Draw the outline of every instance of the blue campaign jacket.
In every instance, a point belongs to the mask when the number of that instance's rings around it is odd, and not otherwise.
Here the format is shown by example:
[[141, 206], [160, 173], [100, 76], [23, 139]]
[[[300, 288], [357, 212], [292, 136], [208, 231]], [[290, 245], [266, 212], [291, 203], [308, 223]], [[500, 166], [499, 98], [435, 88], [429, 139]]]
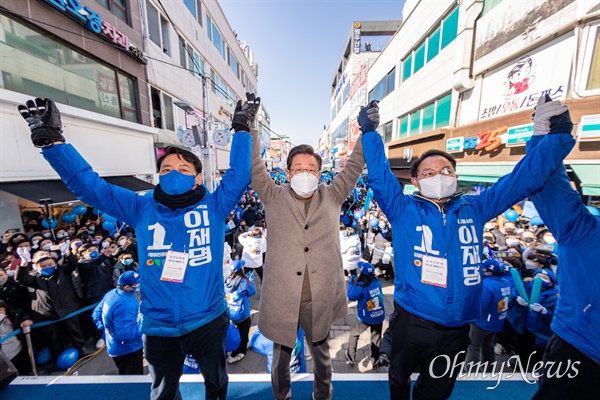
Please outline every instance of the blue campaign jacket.
[[348, 283], [347, 293], [349, 301], [358, 301], [356, 315], [358, 320], [369, 325], [375, 325], [383, 322], [385, 318], [384, 300], [381, 283], [377, 278], [373, 279], [367, 287], [364, 282], [361, 281], [356, 284], [356, 277], [352, 275], [352, 279]]
[[139, 323], [139, 308], [137, 299], [133, 293], [115, 288], [108, 292], [98, 304], [93, 311], [92, 317], [98, 329], [105, 331], [105, 335], [108, 354], [113, 357], [129, 354], [139, 350], [143, 347], [142, 335]]
[[[391, 172], [389, 162], [385, 156], [382, 139], [378, 133], [374, 131], [362, 135], [364, 154], [369, 173], [368, 181], [378, 204], [392, 225], [395, 260], [395, 287], [394, 300], [407, 311], [424, 319], [450, 327], [461, 326], [478, 321], [481, 313], [479, 305], [482, 291], [480, 266], [483, 242], [482, 237], [484, 224], [527, 196], [540, 190], [548, 176], [558, 167], [574, 145], [572, 138], [568, 139], [563, 135], [552, 135], [545, 137], [546, 143], [522, 159], [515, 167], [512, 173], [499, 179], [496, 183], [479, 195], [455, 196], [446, 202], [442, 210], [433, 202], [417, 194], [404, 196], [403, 190], [395, 175]], [[446, 287], [435, 286], [421, 282], [422, 257], [426, 254], [447, 259], [448, 270]]]
[[484, 276], [483, 283], [483, 292], [481, 300], [481, 315], [479, 321], [475, 323], [478, 327], [491, 332], [500, 332], [504, 325], [507, 316], [508, 310], [512, 295], [510, 283], [502, 277], [494, 276]]
[[[186, 208], [173, 210], [159, 203], [151, 196], [141, 196], [134, 192], [108, 183], [98, 176], [76, 150], [70, 144], [56, 145], [43, 150], [43, 155], [78, 199], [101, 210], [134, 228], [138, 242], [138, 250], [141, 280], [141, 311], [143, 315], [142, 333], [154, 336], [172, 337], [184, 335], [212, 321], [226, 311], [222, 266], [224, 247], [224, 221], [239, 200], [249, 184], [251, 164], [250, 159], [252, 138], [248, 132], [237, 132], [231, 146], [230, 168], [213, 194], [208, 191], [200, 202]], [[182, 284], [160, 280], [167, 250], [189, 253], [188, 264]]]
[[225, 296], [230, 319], [235, 323], [241, 322], [250, 316], [250, 304], [249, 297], [253, 296], [256, 292], [256, 287], [253, 281], [236, 276], [233, 279], [227, 278], [225, 282]]
[[[598, 286], [600, 279], [600, 269], [598, 265], [600, 258], [600, 247], [597, 242], [600, 237], [600, 217], [593, 216], [585, 207], [578, 192], [572, 188], [565, 168], [562, 164], [549, 178], [541, 191], [531, 198], [540, 216], [557, 241], [560, 255], [560, 265], [558, 271], [558, 282], [561, 290], [551, 327], [553, 332], [591, 358], [600, 364], [600, 290]], [[527, 142], [527, 152], [546, 151], [547, 144], [537, 135]]]

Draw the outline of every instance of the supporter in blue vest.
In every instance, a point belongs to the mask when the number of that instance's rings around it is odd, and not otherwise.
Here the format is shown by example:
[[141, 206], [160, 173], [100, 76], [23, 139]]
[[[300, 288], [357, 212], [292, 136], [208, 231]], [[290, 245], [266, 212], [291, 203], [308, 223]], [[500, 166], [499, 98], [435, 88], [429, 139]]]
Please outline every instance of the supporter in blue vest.
[[375, 129], [379, 122], [378, 106], [375, 100], [359, 112], [358, 121], [361, 128], [365, 159], [369, 173], [368, 181], [378, 205], [391, 223], [393, 234], [393, 246], [396, 256], [395, 265], [394, 294], [395, 310], [390, 322], [392, 329], [392, 352], [389, 372], [391, 399], [409, 399], [411, 395], [411, 374], [418, 365], [421, 372], [413, 390], [416, 398], [449, 398], [452, 392], [457, 375], [447, 372], [447, 359], [463, 361], [469, 342], [469, 324], [478, 321], [481, 313], [479, 305], [482, 289], [480, 267], [482, 252], [482, 235], [485, 223], [528, 196], [540, 190], [549, 176], [562, 162], [574, 145], [574, 139], [567, 133], [547, 135], [558, 131], [538, 128], [551, 118], [565, 112], [566, 106], [547, 104], [543, 98], [538, 104], [534, 120], [534, 135], [544, 136], [540, 145], [528, 153], [514, 168], [512, 172], [478, 195], [462, 195], [457, 189], [456, 161], [452, 155], [438, 150], [429, 150], [413, 161], [411, 167], [412, 183], [418, 190], [412, 195], [404, 195], [402, 186], [392, 172], [385, 154], [382, 138]]
[[113, 360], [119, 371], [119, 375], [143, 375], [143, 347], [142, 334], [140, 328], [140, 318], [138, 302], [134, 293], [139, 291], [140, 281], [140, 275], [134, 271], [126, 271], [119, 277], [117, 287], [106, 294], [94, 309], [92, 317], [98, 329], [104, 331], [106, 340], [107, 352]]
[[240, 344], [237, 349], [232, 352], [228, 359], [228, 363], [231, 364], [240, 361], [246, 354], [249, 338], [249, 332], [251, 325], [250, 310], [251, 312], [249, 297], [253, 296], [256, 292], [256, 288], [255, 283], [244, 274], [245, 261], [234, 260], [231, 265], [231, 273], [225, 281], [225, 295], [230, 319], [237, 327], [239, 331], [241, 340]]
[[59, 111], [52, 100], [38, 98], [18, 107], [20, 113], [29, 125], [34, 146], [42, 148], [42, 154], [78, 199], [124, 222], [136, 231], [141, 275], [141, 305], [144, 352], [152, 378], [151, 399], [180, 398], [179, 383], [186, 354], [192, 355], [199, 364], [204, 379], [206, 399], [225, 399], [228, 385], [225, 345], [229, 321], [225, 299], [222, 271], [222, 258], [224, 243], [224, 221], [241, 197], [250, 182], [252, 136], [248, 132], [260, 105], [260, 99], [249, 93], [247, 102], [238, 101], [231, 124], [235, 132], [231, 147], [230, 168], [213, 194], [203, 184], [202, 165], [195, 153], [173, 146], [165, 149], [165, 155], [156, 161], [160, 182], [149, 196], [140, 196], [135, 192], [110, 184], [103, 180], [71, 145], [65, 143]]
[[503, 278], [509, 267], [493, 259], [487, 259], [482, 264], [483, 278], [483, 292], [481, 300], [481, 307], [482, 313], [478, 322], [471, 324], [469, 336], [471, 341], [467, 352], [466, 359], [466, 363], [482, 361], [489, 364], [493, 363], [495, 359], [494, 347], [496, 336], [503, 328], [512, 294], [509, 282]]
[[381, 343], [382, 333], [382, 325], [385, 318], [384, 300], [382, 288], [380, 281], [374, 274], [375, 270], [372, 264], [363, 261], [359, 261], [360, 276], [352, 275], [348, 283], [347, 293], [349, 301], [357, 301], [356, 314], [357, 319], [355, 325], [350, 333], [348, 348], [345, 355], [348, 364], [354, 365], [358, 340], [361, 333], [370, 330], [371, 342], [371, 356], [373, 364], [379, 359], [379, 351]]

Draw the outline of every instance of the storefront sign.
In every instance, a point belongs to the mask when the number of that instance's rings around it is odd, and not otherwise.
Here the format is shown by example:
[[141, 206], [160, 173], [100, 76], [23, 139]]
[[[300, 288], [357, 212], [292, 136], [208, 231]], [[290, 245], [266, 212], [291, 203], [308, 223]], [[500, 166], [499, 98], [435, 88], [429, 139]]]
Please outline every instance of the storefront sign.
[[417, 190], [415, 186], [411, 184], [405, 184], [403, 190], [403, 194], [406, 195], [411, 195]]
[[365, 63], [351, 84], [350, 91], [350, 106], [349, 115], [354, 116], [358, 115], [361, 107], [366, 105], [367, 103], [366, 78], [367, 80], [367, 64]]
[[492, 130], [486, 130], [473, 137], [465, 138], [463, 146], [465, 150], [470, 149], [492, 151], [496, 149], [503, 143], [501, 135], [507, 131], [507, 127], [503, 126]]
[[446, 152], [450, 153], [457, 152], [462, 152], [464, 149], [464, 137], [454, 137], [456, 138], [451, 138], [446, 140]]
[[96, 13], [89, 7], [80, 5], [80, 0], [42, 0], [45, 2], [84, 25], [91, 31], [100, 36], [108, 39], [113, 43], [119, 46], [123, 50], [134, 57], [142, 63], [146, 63], [143, 52], [140, 48], [130, 42], [128, 37], [106, 21], [102, 21], [101, 16]]
[[573, 50], [575, 46], [573, 36], [556, 40], [531, 53], [524, 55], [510, 63], [484, 76], [479, 119], [484, 120], [502, 116], [529, 109], [533, 109], [536, 105], [539, 97], [549, 94], [553, 100], [561, 100], [565, 98], [570, 72]]
[[360, 127], [357, 121], [357, 119], [354, 119], [350, 122], [349, 127], [349, 135], [348, 148], [351, 152], [353, 149], [360, 137]]
[[97, 73], [97, 78], [101, 108], [113, 113], [119, 113], [120, 111], [119, 99], [116, 82], [115, 78], [101, 73]]
[[219, 114], [221, 115], [225, 115], [231, 118], [232, 116], [231, 112], [223, 107], [222, 105], [219, 110]]
[[531, 137], [533, 133], [533, 124], [525, 124], [527, 125], [522, 125], [508, 128], [507, 133], [506, 147], [516, 147], [523, 146]]
[[360, 22], [355, 22], [354, 25], [354, 44], [353, 46], [355, 55], [360, 53], [361, 41], [361, 26]]
[[582, 116], [579, 124], [578, 133], [578, 137], [579, 141], [595, 141], [600, 140], [600, 115], [590, 115], [588, 116]]

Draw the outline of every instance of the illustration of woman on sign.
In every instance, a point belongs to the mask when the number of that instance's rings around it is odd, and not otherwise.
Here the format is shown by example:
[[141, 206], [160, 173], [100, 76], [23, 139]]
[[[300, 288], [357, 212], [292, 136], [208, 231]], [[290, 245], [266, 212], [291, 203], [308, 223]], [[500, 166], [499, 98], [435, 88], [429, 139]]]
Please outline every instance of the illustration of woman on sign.
[[521, 93], [529, 89], [529, 85], [533, 83], [535, 79], [535, 73], [532, 72], [532, 58], [526, 55], [517, 62], [517, 63], [508, 74], [508, 82], [509, 88], [504, 94], [506, 99], [510, 98], [514, 95]]

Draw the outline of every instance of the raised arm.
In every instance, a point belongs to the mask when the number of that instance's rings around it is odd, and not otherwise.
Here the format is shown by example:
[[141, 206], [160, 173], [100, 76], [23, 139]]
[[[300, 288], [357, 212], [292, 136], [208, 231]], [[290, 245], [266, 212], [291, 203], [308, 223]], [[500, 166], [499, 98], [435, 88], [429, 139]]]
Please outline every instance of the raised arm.
[[488, 213], [482, 217], [486, 221], [500, 214], [513, 205], [527, 197], [536, 193], [542, 189], [548, 178], [562, 163], [564, 159], [574, 147], [575, 141], [571, 135], [572, 123], [566, 106], [562, 105], [557, 101], [548, 101], [549, 97], [544, 100], [543, 96], [538, 103], [534, 117], [534, 136], [540, 136], [539, 145], [527, 152], [526, 156], [519, 161], [511, 173], [501, 178], [493, 185], [478, 196], [474, 196], [475, 201], [479, 203], [479, 209]]
[[277, 186], [270, 176], [266, 169], [264, 162], [260, 155], [260, 140], [257, 130], [250, 131], [253, 137], [252, 156], [251, 185], [263, 203], [268, 204], [271, 200], [275, 198], [281, 189], [281, 187]]
[[[402, 188], [396, 177], [391, 171], [388, 159], [385, 154], [381, 137], [375, 130], [376, 125], [368, 125], [368, 113], [369, 107], [377, 107], [376, 103], [371, 102], [368, 106], [362, 109], [359, 115], [359, 122], [363, 133], [361, 138], [363, 147], [364, 155], [368, 171], [368, 185], [373, 190], [375, 199], [380, 208], [391, 222], [402, 212], [404, 204], [404, 196]], [[377, 110], [377, 123], [379, 120], [379, 115]]]
[[364, 159], [362, 141], [358, 140], [344, 168], [333, 180], [331, 189], [341, 205], [355, 186], [359, 177], [363, 170], [365, 164]]
[[[582, 238], [593, 238], [600, 230], [600, 218], [596, 217], [590, 213], [583, 203], [578, 192], [572, 187], [564, 165], [560, 165], [550, 176], [541, 190], [531, 198], [544, 223], [553, 234], [559, 244], [568, 246], [580, 243]], [[536, 148], [544, 145], [540, 137], [534, 136], [527, 144], [527, 152], [532, 151]], [[565, 210], [565, 213], [558, 210]]]
[[50, 164], [70, 190], [74, 193], [77, 199], [96, 207], [131, 226], [135, 226], [140, 212], [142, 197], [131, 191], [108, 183], [102, 179], [70, 144], [64, 144], [65, 140], [62, 134], [60, 114], [53, 100], [38, 98], [18, 107], [20, 113], [27, 122], [32, 133], [31, 137], [35, 147], [41, 147], [43, 156]]

